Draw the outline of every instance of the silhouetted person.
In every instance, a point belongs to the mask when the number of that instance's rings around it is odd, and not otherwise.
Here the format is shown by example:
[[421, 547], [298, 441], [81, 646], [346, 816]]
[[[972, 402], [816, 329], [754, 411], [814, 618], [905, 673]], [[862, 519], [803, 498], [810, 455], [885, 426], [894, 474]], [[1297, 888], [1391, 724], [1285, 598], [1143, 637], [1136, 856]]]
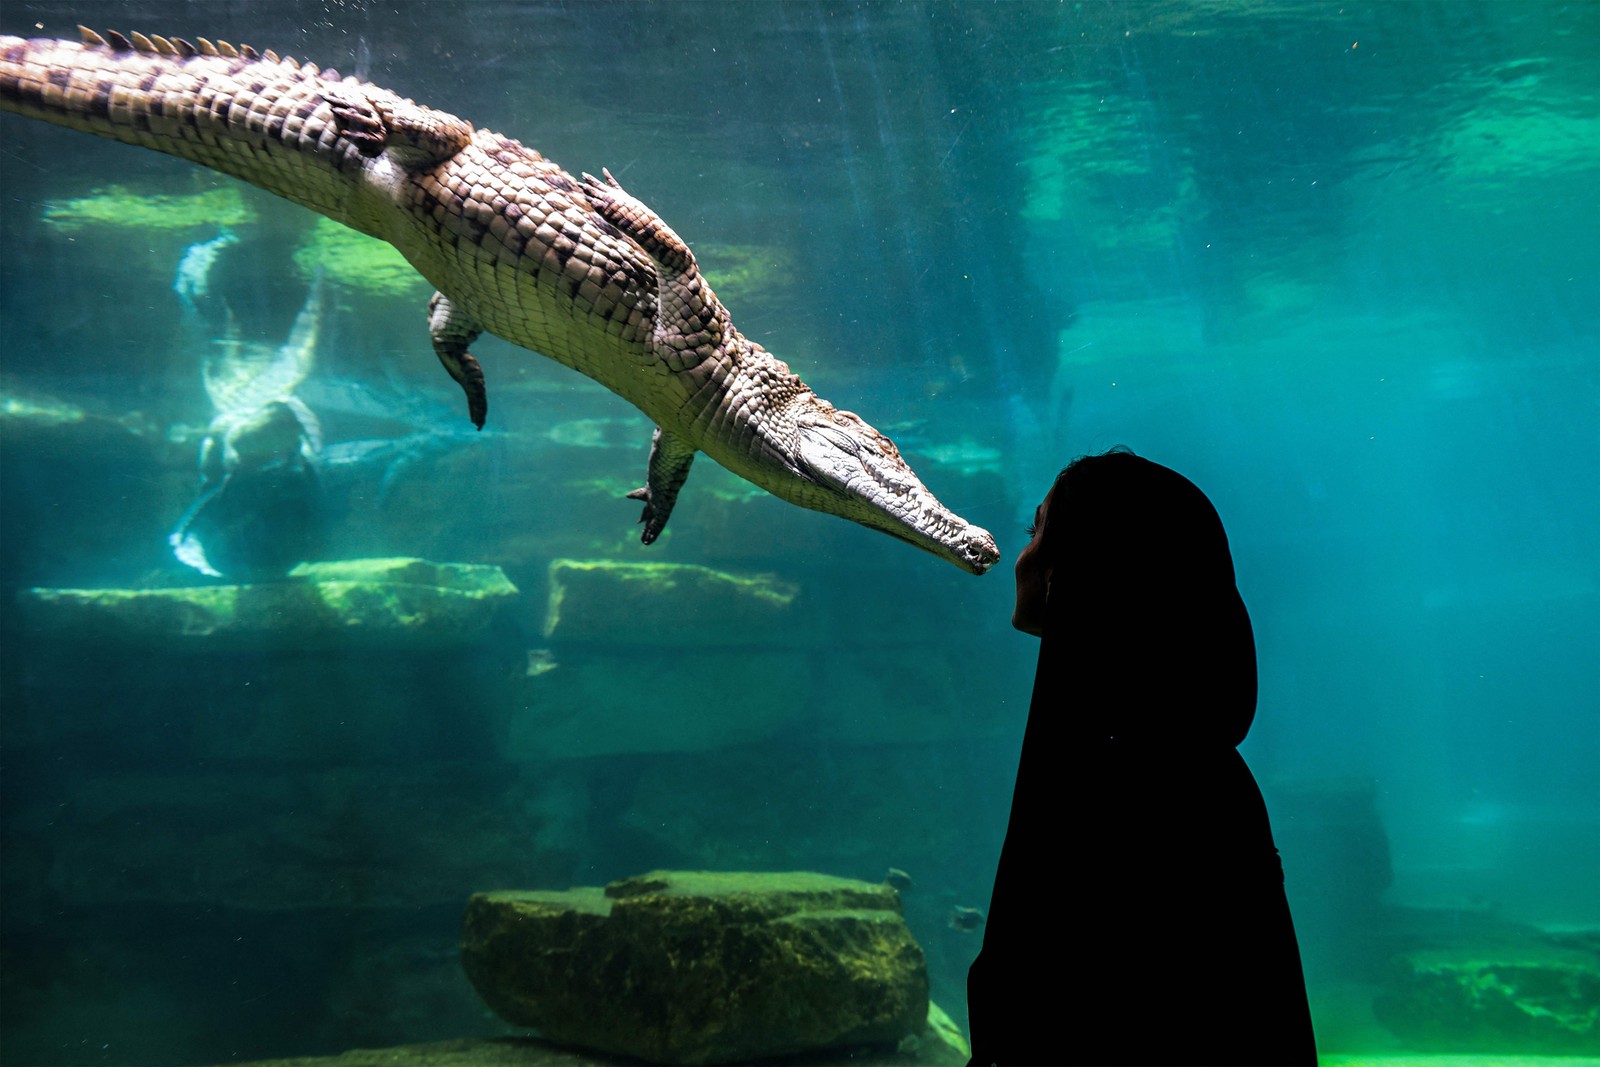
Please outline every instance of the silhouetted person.
[[1016, 628], [1043, 638], [1007, 832], [981, 951], [967, 978], [975, 1064], [1312, 1064], [1316, 1055], [1299, 955], [1264, 802], [1237, 749], [1254, 717], [1257, 686], [1253, 633], [1235, 582], [1225, 531], [1208, 498], [1183, 476], [1122, 449], [1077, 460], [1060, 474], [1036, 514], [1032, 540], [1017, 559]]

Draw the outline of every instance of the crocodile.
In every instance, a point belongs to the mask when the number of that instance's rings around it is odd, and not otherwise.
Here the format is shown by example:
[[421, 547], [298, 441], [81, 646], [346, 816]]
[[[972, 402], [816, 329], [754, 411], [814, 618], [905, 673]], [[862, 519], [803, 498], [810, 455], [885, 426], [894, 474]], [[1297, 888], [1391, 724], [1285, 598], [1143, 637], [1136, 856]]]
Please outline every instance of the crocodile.
[[[315, 462], [323, 447], [320, 420], [295, 393], [314, 366], [324, 310], [323, 281], [318, 275], [286, 341], [281, 347], [243, 341], [230, 314], [225, 314], [224, 336], [202, 365], [202, 380], [214, 412], [200, 447], [201, 491], [168, 538], [177, 560], [211, 577], [238, 576], [280, 576], [304, 559], [320, 541], [319, 479]], [[190, 295], [188, 317], [198, 320], [202, 310], [192, 299], [209, 288], [208, 267], [231, 234], [186, 249], [175, 284]]]
[[681, 237], [608, 174], [574, 176], [517, 141], [330, 68], [227, 43], [80, 29], [80, 42], [0, 36], [0, 109], [183, 158], [238, 178], [393, 245], [436, 290], [426, 320], [435, 354], [466, 395], [470, 419], [481, 429], [487, 414], [486, 376], [469, 348], [485, 331], [585, 374], [635, 406], [655, 423], [644, 486], [627, 495], [643, 504], [641, 539], [649, 545], [662, 533], [697, 452], [789, 503], [845, 518], [904, 540], [977, 575], [999, 559], [992, 535], [951, 512], [923, 485], [891, 440], [858, 416], [818, 397], [787, 365], [738, 331]]

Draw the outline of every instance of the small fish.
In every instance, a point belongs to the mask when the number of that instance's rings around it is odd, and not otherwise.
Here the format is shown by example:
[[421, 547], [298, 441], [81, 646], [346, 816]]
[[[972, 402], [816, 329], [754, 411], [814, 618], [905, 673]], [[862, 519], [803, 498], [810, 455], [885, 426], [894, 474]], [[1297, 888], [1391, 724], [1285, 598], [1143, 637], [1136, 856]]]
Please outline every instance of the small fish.
[[951, 909], [948, 920], [950, 928], [965, 932], [969, 932], [977, 929], [984, 924], [986, 918], [982, 910], [972, 907], [956, 906]]
[[906, 891], [912, 889], [912, 880], [909, 874], [902, 869], [889, 867], [883, 882], [900, 891]]

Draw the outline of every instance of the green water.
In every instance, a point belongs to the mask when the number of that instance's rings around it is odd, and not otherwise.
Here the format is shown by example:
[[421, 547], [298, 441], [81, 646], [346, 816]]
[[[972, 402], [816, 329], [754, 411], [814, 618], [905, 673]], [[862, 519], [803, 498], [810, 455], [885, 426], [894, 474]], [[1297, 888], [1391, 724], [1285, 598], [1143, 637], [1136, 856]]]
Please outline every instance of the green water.
[[[428, 349], [425, 284], [299, 209], [176, 160], [0, 115], [0, 594], [0, 1058], [13, 1063], [167, 1063], [238, 1060], [502, 1033], [462, 978], [454, 949], [466, 896], [477, 890], [595, 885], [657, 867], [820, 871], [878, 882], [891, 865], [910, 873], [905, 915], [927, 954], [934, 1001], [964, 1020], [964, 974], [982, 935], [950, 922], [953, 909], [988, 905], [1037, 648], [1010, 628], [1010, 563], [1051, 476], [1071, 456], [1122, 443], [1189, 476], [1218, 504], [1258, 638], [1262, 702], [1244, 752], [1266, 794], [1286, 869], [1321, 1047], [1331, 1058], [1600, 1054], [1594, 1009], [1600, 902], [1600, 4], [1583, 3], [577, 4], [507, 3], [9, 3], [0, 9], [5, 34], [73, 37], [75, 24], [249, 43], [352, 73], [520, 140], [574, 172], [609, 169], [688, 240], [736, 323], [829, 399], [888, 432], [939, 499], [998, 537], [1003, 563], [978, 579], [876, 532], [782, 503], [701, 460], [660, 542], [641, 547], [634, 527], [651, 426], [622, 400], [553, 363], [489, 337], [477, 342], [493, 405], [482, 435]], [[271, 629], [231, 643], [47, 629], [27, 589], [206, 586], [167, 541], [202, 487], [196, 459], [212, 410], [200, 373], [225, 307], [240, 343], [282, 346], [320, 268], [327, 297], [314, 368], [298, 394], [319, 418], [324, 450], [320, 559], [402, 556], [499, 566], [520, 592], [483, 632], [354, 642]], [[698, 586], [660, 614], [546, 631], [553, 559], [689, 564], [770, 580], [794, 601], [778, 615], [742, 617]], [[184, 252], [227, 229], [239, 240], [217, 254], [199, 327], [172, 288]], [[1565, 992], [1471, 1010], [1464, 989], [1532, 988], [1555, 952], [1572, 965]], [[1160, 990], [1205, 981], [1205, 961], [1163, 960]], [[1432, 1001], [1415, 966], [1419, 951], [1455, 960]]]

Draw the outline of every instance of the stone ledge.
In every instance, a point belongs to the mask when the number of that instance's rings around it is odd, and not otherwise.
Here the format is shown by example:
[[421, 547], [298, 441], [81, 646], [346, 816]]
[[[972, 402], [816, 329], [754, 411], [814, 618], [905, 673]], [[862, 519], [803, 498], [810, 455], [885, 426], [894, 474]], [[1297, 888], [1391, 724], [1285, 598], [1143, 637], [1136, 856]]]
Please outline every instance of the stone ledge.
[[[385, 1048], [351, 1050], [338, 1055], [276, 1059], [246, 1063], [240, 1067], [634, 1067], [639, 1062], [631, 1058], [598, 1056], [532, 1037], [506, 1037], [451, 1040]], [[846, 1061], [854, 1067], [963, 1067], [970, 1056], [964, 1039], [944, 1011], [931, 1004], [927, 1027], [916, 1038], [896, 1047], [831, 1050], [825, 1055], [783, 1058], [784, 1067], [832, 1067]]]
[[710, 642], [720, 647], [770, 643], [792, 645], [804, 628], [798, 603], [800, 587], [767, 575], [739, 576], [698, 565], [590, 560], [556, 559], [549, 564], [549, 596], [544, 632], [549, 640], [565, 643], [641, 644], [656, 647], [701, 647]]
[[30, 627], [43, 636], [162, 645], [164, 652], [193, 647], [233, 646], [266, 640], [279, 651], [322, 649], [335, 642], [380, 644], [387, 647], [408, 643], [437, 647], [469, 643], [488, 627], [497, 609], [519, 592], [498, 567], [403, 558], [340, 561], [300, 565], [282, 582], [139, 589], [32, 588], [20, 594], [18, 603]]
[[513, 761], [602, 756], [624, 753], [701, 751], [762, 742], [786, 729], [801, 729], [821, 713], [807, 701], [817, 673], [804, 652], [716, 648], [649, 655], [638, 649], [574, 653], [519, 681], [518, 697], [504, 721], [502, 752]]

